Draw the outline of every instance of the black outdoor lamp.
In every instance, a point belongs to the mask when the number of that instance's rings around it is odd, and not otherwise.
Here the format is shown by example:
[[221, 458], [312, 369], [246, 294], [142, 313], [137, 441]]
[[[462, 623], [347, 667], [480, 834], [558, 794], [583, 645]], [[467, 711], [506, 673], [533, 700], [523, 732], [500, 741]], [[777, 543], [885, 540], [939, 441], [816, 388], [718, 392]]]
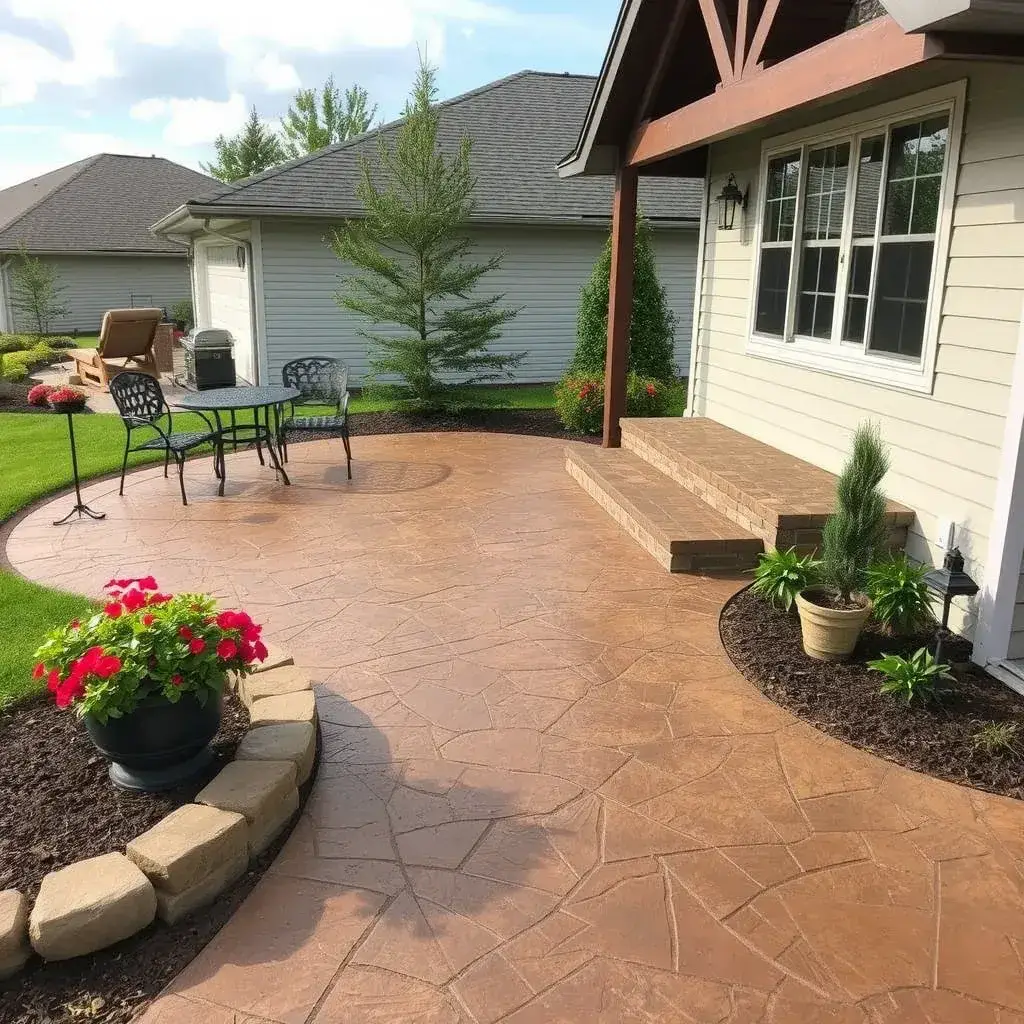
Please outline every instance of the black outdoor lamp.
[[735, 223], [736, 209], [742, 209], [746, 207], [748, 194], [739, 190], [734, 174], [730, 173], [727, 182], [715, 201], [718, 205], [719, 211], [718, 227], [722, 230], [733, 230]]
[[[930, 570], [925, 574], [924, 581], [928, 588], [943, 599], [943, 610], [941, 624], [942, 630], [947, 630], [951, 602], [956, 597], [962, 596], [971, 597], [978, 593], [980, 587], [964, 570], [964, 559], [958, 547], [946, 550], [942, 567]], [[936, 636], [935, 660], [940, 662], [942, 650], [942, 631]]]

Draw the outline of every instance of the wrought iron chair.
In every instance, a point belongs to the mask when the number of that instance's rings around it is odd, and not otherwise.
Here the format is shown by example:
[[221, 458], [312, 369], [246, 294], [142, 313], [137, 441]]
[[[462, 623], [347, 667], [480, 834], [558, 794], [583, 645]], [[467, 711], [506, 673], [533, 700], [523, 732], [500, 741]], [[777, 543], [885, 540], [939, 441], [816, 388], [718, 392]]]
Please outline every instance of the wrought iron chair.
[[[348, 479], [352, 479], [350, 439], [348, 421], [349, 392], [347, 388], [348, 368], [341, 360], [327, 357], [308, 357], [289, 361], [282, 369], [283, 386], [298, 389], [301, 397], [289, 403], [289, 410], [280, 420], [278, 434], [279, 446], [287, 463], [288, 459], [287, 437], [290, 432], [313, 432], [340, 435], [345, 449]], [[321, 415], [296, 415], [296, 409], [312, 405], [333, 406], [335, 412]]]
[[[173, 456], [176, 462], [183, 505], [188, 505], [183, 479], [185, 457], [190, 450], [208, 442], [214, 444], [214, 471], [219, 479], [223, 474], [223, 446], [221, 436], [212, 423], [202, 412], [197, 412], [211, 429], [207, 431], [174, 432], [171, 410], [166, 402], [159, 381], [148, 374], [132, 371], [124, 371], [111, 378], [108, 387], [126, 429], [126, 445], [122, 464], [119, 494], [123, 494], [124, 481], [129, 452], [158, 450], [164, 452], [164, 476], [168, 476], [169, 459]], [[152, 431], [156, 434], [132, 446], [132, 431]], [[165, 427], [159, 423], [166, 417]]]

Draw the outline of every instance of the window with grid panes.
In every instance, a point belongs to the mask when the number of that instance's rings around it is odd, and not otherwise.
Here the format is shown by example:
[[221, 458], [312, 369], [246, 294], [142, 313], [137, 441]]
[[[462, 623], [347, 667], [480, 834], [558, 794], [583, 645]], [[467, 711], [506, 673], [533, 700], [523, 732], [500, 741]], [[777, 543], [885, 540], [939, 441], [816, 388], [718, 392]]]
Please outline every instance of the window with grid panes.
[[949, 111], [921, 118], [899, 119], [823, 143], [809, 143], [767, 158], [760, 224], [759, 260], [754, 323], [755, 333], [789, 341], [812, 340], [875, 356], [921, 361], [949, 138]]

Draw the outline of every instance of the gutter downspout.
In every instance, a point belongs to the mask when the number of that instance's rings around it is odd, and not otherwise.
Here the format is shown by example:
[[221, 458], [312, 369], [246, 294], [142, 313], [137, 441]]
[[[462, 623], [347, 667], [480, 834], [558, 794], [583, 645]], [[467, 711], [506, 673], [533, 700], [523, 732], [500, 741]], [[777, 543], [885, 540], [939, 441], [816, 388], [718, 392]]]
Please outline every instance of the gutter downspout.
[[10, 257], [0, 258], [0, 332], [14, 333], [14, 324], [13, 313], [10, 303], [10, 294], [8, 286], [9, 279], [8, 270], [12, 261]]
[[204, 218], [203, 223], [204, 231], [212, 237], [244, 247], [246, 252], [246, 267], [249, 296], [250, 332], [254, 351], [253, 368], [255, 380], [251, 383], [258, 385], [260, 373], [258, 326], [256, 311], [256, 302], [255, 283], [253, 269], [253, 251], [251, 241], [247, 239], [235, 237], [210, 227], [210, 218]]

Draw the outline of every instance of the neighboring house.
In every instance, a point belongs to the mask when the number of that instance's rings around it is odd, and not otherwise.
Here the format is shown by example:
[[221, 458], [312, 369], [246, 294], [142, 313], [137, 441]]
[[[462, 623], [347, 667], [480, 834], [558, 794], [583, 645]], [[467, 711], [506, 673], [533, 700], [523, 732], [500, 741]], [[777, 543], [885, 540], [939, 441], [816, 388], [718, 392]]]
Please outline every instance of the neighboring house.
[[0, 191], [0, 332], [30, 326], [19, 321], [11, 306], [11, 256], [22, 248], [56, 266], [64, 290], [60, 300], [69, 312], [51, 326], [54, 332], [98, 332], [104, 312], [109, 309], [154, 306], [167, 308], [190, 295], [186, 246], [155, 236], [148, 229], [155, 219], [188, 196], [217, 184], [213, 178], [162, 158], [98, 154]]
[[[578, 295], [607, 239], [611, 189], [606, 181], [559, 182], [555, 166], [574, 141], [595, 85], [592, 77], [522, 72], [439, 104], [441, 145], [452, 150], [466, 133], [473, 141], [472, 167], [478, 179], [471, 230], [477, 260], [505, 252], [504, 264], [480, 283], [481, 294], [504, 293], [506, 304], [522, 308], [492, 349], [528, 354], [515, 373], [518, 381], [550, 381], [559, 378], [573, 352]], [[371, 326], [362, 318], [339, 309], [334, 299], [343, 276], [354, 269], [340, 264], [324, 240], [335, 223], [363, 212], [356, 194], [361, 158], [375, 156], [378, 132], [373, 132], [190, 200], [153, 227], [161, 237], [188, 240], [194, 247], [194, 290], [197, 324], [227, 328], [235, 337], [238, 372], [247, 379], [278, 380], [283, 363], [296, 356], [320, 354], [344, 358], [357, 381], [368, 371], [368, 343], [359, 333]], [[651, 182], [641, 196], [641, 206], [651, 221], [662, 280], [677, 316], [677, 361], [683, 373], [688, 366], [700, 185], [694, 182]], [[394, 124], [379, 130], [391, 134]]]
[[[743, 0], [730, 4], [626, 0], [577, 145], [560, 167], [563, 176], [617, 174], [617, 215], [628, 225], [636, 173], [706, 174], [697, 328], [691, 359], [691, 415], [716, 422], [833, 473], [841, 469], [856, 425], [869, 418], [880, 425], [893, 457], [886, 492], [916, 512], [906, 548], [919, 561], [940, 561], [949, 523], [982, 593], [951, 620], [975, 636], [975, 659], [1010, 677], [1024, 657], [1024, 448], [1024, 356], [1021, 352], [1024, 246], [1024, 4], [989, 0], [883, 0], [879, 2]], [[732, 174], [748, 201], [731, 230], [721, 228], [718, 199]], [[628, 229], [612, 271], [631, 251]]]

